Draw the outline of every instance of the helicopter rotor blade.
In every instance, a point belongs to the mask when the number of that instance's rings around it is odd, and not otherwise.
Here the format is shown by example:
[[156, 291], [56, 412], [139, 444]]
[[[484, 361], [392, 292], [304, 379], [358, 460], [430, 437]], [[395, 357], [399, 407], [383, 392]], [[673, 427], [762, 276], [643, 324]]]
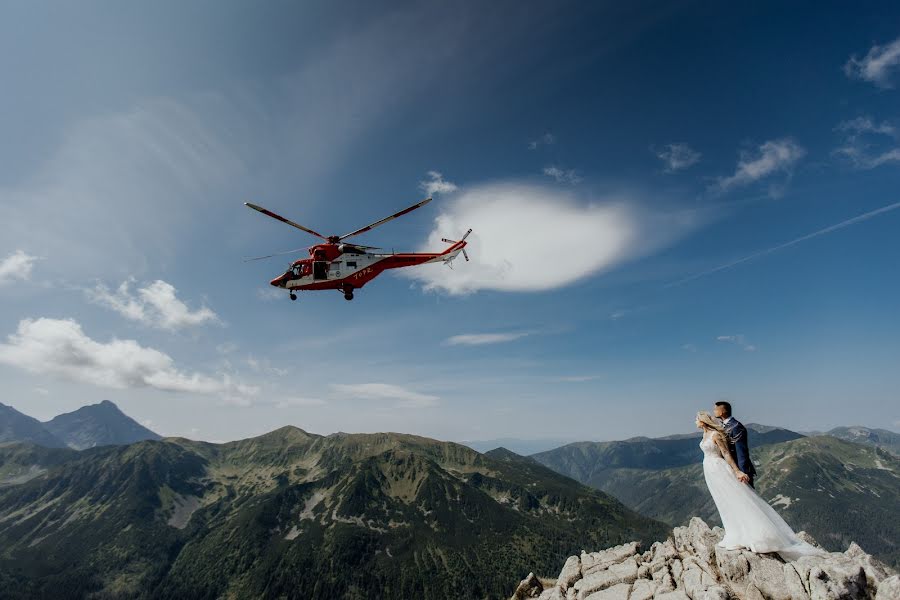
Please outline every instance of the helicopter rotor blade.
[[389, 221], [406, 214], [431, 202], [432, 198], [426, 198], [426, 199], [392, 215], [357, 230], [341, 236], [337, 239], [340, 240], [368, 231]]
[[262, 207], [254, 204], [245, 202], [244, 204], [250, 208], [255, 210], [270, 217], [323, 239], [329, 239], [321, 234], [303, 226], [285, 218]]
[[354, 248], [367, 249], [369, 250], [382, 249], [381, 247], [376, 247], [359, 244], [351, 243], [346, 244], [346, 245]]
[[292, 254], [302, 251], [309, 250], [305, 247], [293, 250], [275, 253], [268, 255], [257, 257], [247, 258], [243, 259], [244, 262], [248, 262], [265, 259], [277, 256]]
[[463, 247], [462, 251], [462, 255], [463, 254], [466, 261], [467, 262], [471, 261], [470, 260], [468, 255], [465, 249]]

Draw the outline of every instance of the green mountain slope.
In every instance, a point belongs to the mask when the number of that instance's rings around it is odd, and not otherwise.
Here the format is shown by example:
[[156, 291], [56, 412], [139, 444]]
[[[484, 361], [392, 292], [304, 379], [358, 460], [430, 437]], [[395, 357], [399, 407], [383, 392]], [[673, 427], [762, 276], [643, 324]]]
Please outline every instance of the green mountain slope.
[[106, 399], [99, 403], [82, 407], [72, 412], [62, 414], [43, 424], [48, 431], [71, 448], [78, 450], [104, 445], [127, 444], [149, 439], [155, 440], [161, 439], [159, 435], [141, 425], [126, 415], [113, 403]]
[[[896, 566], [900, 562], [900, 459], [882, 450], [844, 441], [828, 436], [821, 436], [762, 446], [752, 453], [758, 468], [756, 490], [772, 504], [795, 530], [807, 530], [829, 550], [843, 550], [854, 540], [874, 555]], [[693, 464], [669, 469], [609, 469], [599, 478], [600, 488], [613, 495], [638, 512], [677, 526], [686, 524], [692, 516], [698, 516], [712, 524], [721, 523], [704, 481], [699, 449]]]
[[0, 488], [0, 588], [23, 596], [81, 597], [90, 592], [98, 597], [206, 598], [281, 597], [326, 598], [503, 598], [525, 569], [553, 570], [567, 556], [588, 547], [604, 547], [635, 539], [649, 541], [666, 537], [666, 526], [634, 513], [609, 496], [557, 474], [530, 459], [508, 452], [488, 457], [461, 445], [401, 434], [316, 436], [290, 426], [256, 438], [221, 445], [174, 439], [84, 450], [25, 483]]

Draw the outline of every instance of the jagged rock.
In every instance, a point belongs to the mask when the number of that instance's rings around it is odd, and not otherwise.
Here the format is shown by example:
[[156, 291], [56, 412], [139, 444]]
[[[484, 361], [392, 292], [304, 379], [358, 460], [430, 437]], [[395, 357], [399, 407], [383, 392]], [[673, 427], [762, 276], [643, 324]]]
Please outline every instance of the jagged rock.
[[654, 595], [654, 600], [692, 600], [684, 592], [679, 590], [679, 591], [670, 592], [659, 595]]
[[[854, 543], [843, 553], [835, 552], [803, 557], [786, 563], [778, 554], [758, 554], [745, 550], [727, 550], [717, 545], [725, 533], [719, 528], [710, 529], [701, 519], [693, 518], [687, 527], [675, 528], [672, 537], [663, 543], [655, 543], [644, 553], [638, 553], [638, 543], [625, 544], [599, 552], [584, 552], [567, 560], [555, 587], [540, 594], [540, 600], [869, 600], [900, 600], [900, 578], [890, 568], [870, 556]], [[807, 535], [805, 541], [815, 543]]]
[[636, 580], [638, 568], [636, 559], [632, 557], [620, 563], [610, 565], [605, 571], [594, 571], [589, 575], [580, 580], [575, 582], [574, 587], [578, 592], [578, 596], [579, 600], [587, 597], [595, 592], [623, 584], [628, 584], [630, 589], [630, 584]]
[[807, 587], [804, 584], [794, 564], [788, 563], [783, 565], [784, 580], [786, 585], [786, 590], [789, 594], [792, 600], [810, 600]]
[[895, 600], [900, 597], [900, 576], [894, 575], [880, 582], [875, 600]]
[[581, 562], [579, 556], [570, 556], [566, 561], [560, 574], [557, 580], [556, 586], [562, 594], [565, 594], [569, 587], [575, 582], [581, 579], [582, 575], [581, 570]]
[[812, 535], [805, 531], [802, 531], [797, 533], [798, 538], [807, 543], [815, 547], [821, 547], [818, 543], [813, 537]]
[[585, 600], [629, 600], [630, 593], [632, 588], [631, 584], [622, 583], [594, 593], [589, 596], [587, 596]]
[[630, 598], [629, 600], [649, 600], [653, 598], [654, 594], [659, 587], [657, 583], [644, 579], [638, 579], [632, 587]]
[[581, 569], [582, 577], [586, 577], [592, 573], [597, 571], [604, 570], [611, 565], [619, 563], [630, 557], [634, 556], [638, 551], [640, 545], [636, 542], [625, 544], [599, 552], [589, 553], [582, 552], [581, 558]]
[[721, 586], [712, 586], [696, 596], [693, 596], [693, 600], [729, 600], [731, 597], [726, 589]]
[[543, 586], [537, 577], [532, 572], [524, 579], [520, 583], [512, 597], [516, 600], [523, 600], [527, 598], [538, 598], [543, 591]]
[[[890, 573], [887, 566], [864, 552], [862, 548], [853, 541], [844, 554], [849, 558], [862, 565], [865, 570], [868, 581], [880, 581], [889, 577]], [[900, 594], [896, 597], [900, 598]]]

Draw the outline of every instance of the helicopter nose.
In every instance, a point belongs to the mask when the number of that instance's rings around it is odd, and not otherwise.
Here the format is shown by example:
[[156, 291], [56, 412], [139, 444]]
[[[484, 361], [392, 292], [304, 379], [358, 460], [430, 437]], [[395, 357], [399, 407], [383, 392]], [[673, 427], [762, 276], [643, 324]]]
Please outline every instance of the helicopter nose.
[[277, 287], [284, 287], [284, 280], [285, 276], [283, 275], [282, 275], [270, 281], [270, 285]]

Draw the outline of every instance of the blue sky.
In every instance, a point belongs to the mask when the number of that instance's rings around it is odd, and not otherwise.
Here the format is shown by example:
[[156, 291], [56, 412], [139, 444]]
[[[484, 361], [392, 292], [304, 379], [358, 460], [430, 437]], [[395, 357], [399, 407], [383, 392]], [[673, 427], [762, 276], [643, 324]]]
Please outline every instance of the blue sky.
[[[69, 6], [5, 5], [0, 23], [0, 127], [5, 139], [0, 155], [0, 401], [42, 419], [106, 397], [162, 434], [217, 440], [244, 438], [290, 423], [318, 433], [392, 430], [456, 440], [497, 438], [610, 439], [687, 431], [695, 411], [729, 398], [741, 419], [807, 430], [854, 424], [900, 429], [896, 257], [900, 248], [900, 32], [897, 5], [763, 4], [741, 8], [713, 3], [536, 3], [525, 10], [515, 3], [395, 3], [389, 11], [367, 3], [159, 3], [81, 3]], [[381, 276], [346, 302], [336, 293], [303, 294], [296, 304], [266, 288], [291, 257], [244, 263], [241, 258], [306, 246], [315, 239], [244, 208], [243, 201], [260, 204], [321, 232], [343, 234], [417, 201], [432, 191], [434, 203], [359, 238], [360, 243], [400, 250], [442, 249], [439, 239], [472, 230], [469, 264], [431, 265]]]

